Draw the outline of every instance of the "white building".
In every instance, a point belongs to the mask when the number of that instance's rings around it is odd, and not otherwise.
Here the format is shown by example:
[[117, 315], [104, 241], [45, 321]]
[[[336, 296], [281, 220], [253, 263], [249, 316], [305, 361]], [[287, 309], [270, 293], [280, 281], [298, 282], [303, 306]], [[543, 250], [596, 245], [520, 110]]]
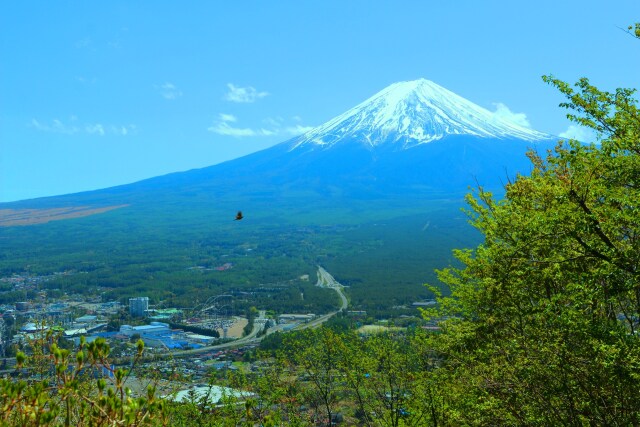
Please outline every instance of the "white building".
[[212, 385], [208, 386], [196, 386], [189, 389], [181, 390], [173, 394], [163, 396], [163, 398], [177, 402], [187, 403], [188, 402], [199, 402], [205, 400], [208, 404], [215, 405], [219, 405], [223, 404], [225, 398], [227, 399], [232, 398], [236, 400], [236, 404], [240, 404], [243, 403], [245, 399], [254, 395], [249, 392], [237, 390], [230, 388]]
[[141, 335], [151, 333], [167, 333], [171, 331], [168, 324], [160, 322], [151, 322], [151, 325], [132, 326], [128, 325], [122, 325], [120, 328], [120, 333], [125, 335], [130, 336], [137, 334]]
[[130, 298], [129, 301], [130, 311], [130, 315], [134, 317], [145, 317], [147, 314], [149, 302], [149, 297], [137, 297], [135, 298]]

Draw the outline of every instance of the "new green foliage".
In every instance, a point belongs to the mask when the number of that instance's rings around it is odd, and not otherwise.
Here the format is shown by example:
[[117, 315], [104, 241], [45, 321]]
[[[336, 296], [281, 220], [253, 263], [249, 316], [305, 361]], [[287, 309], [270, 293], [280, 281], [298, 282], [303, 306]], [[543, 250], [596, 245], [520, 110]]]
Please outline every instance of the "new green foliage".
[[640, 339], [637, 333], [640, 314], [640, 116], [632, 90], [618, 89], [614, 94], [598, 90], [585, 79], [578, 81], [575, 89], [548, 75], [544, 80], [558, 88], [570, 100], [562, 105], [570, 109], [571, 119], [596, 131], [601, 136], [598, 144], [585, 145], [573, 140], [561, 145], [544, 158], [532, 152], [530, 156], [535, 168], [529, 177], [521, 176], [507, 186], [505, 199], [499, 202], [482, 189], [468, 199], [473, 222], [486, 238], [474, 251], [459, 251], [455, 254], [465, 267], [441, 270], [438, 277], [451, 288], [451, 297], [439, 298], [440, 308], [428, 311], [430, 315], [450, 317], [442, 324], [444, 333], [434, 341], [446, 360], [443, 370], [447, 373], [458, 422], [478, 424], [611, 425], [634, 425], [640, 423], [640, 405], [635, 396], [640, 392]]
[[[31, 344], [32, 354], [28, 356], [21, 352], [16, 355], [17, 367], [25, 378], [0, 378], [0, 425], [39, 426], [110, 426], [114, 425], [131, 426], [163, 425], [165, 416], [165, 404], [155, 396], [155, 387], [149, 386], [144, 395], [132, 396], [127, 384], [131, 370], [113, 367], [108, 359], [110, 348], [102, 338], [87, 344], [83, 338], [80, 345], [74, 352], [58, 347], [57, 338], [51, 331], [39, 335]], [[131, 364], [131, 368], [141, 359], [144, 349], [143, 341], [138, 341], [136, 345], [137, 351]]]

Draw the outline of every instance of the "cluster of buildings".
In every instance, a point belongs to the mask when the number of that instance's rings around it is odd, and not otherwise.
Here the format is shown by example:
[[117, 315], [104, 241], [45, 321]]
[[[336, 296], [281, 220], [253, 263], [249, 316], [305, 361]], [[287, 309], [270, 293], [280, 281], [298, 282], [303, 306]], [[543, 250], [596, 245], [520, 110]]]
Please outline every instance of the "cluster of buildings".
[[169, 350], [178, 349], [199, 348], [209, 345], [215, 342], [218, 338], [188, 332], [178, 329], [171, 329], [168, 324], [160, 322], [152, 322], [148, 325], [135, 326], [123, 325], [120, 328], [119, 334], [125, 336], [130, 339], [133, 337], [138, 337], [144, 341], [146, 347]]
[[174, 308], [158, 309], [153, 309], [149, 308], [149, 297], [136, 297], [129, 299], [129, 313], [131, 317], [144, 317], [154, 321], [168, 320], [176, 317], [182, 315], [182, 310]]
[[[108, 319], [119, 312], [122, 306], [116, 301], [101, 303], [65, 302], [45, 303], [39, 303], [27, 301], [17, 302], [18, 303], [0, 305], [0, 321], [5, 324], [3, 336], [0, 340], [0, 344], [9, 345], [9, 331], [6, 325], [12, 325], [16, 333], [12, 334], [14, 343], [20, 343], [32, 338], [33, 334], [41, 330], [47, 330], [51, 329], [60, 332], [65, 338], [89, 334], [106, 328]], [[89, 315], [77, 316], [79, 311], [93, 313]]]

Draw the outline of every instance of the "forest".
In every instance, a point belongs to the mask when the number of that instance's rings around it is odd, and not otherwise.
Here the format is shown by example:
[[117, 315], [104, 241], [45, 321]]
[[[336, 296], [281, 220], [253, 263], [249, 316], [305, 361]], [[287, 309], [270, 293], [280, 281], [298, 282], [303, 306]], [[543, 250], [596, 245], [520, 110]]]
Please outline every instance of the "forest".
[[[347, 288], [353, 309], [368, 310], [375, 317], [406, 314], [406, 309], [393, 309], [434, 296], [423, 284], [437, 281], [434, 270], [448, 260], [455, 262], [450, 251], [456, 247], [471, 247], [479, 241], [479, 234], [473, 230], [461, 208], [462, 198], [447, 200], [425, 200], [408, 207], [406, 201], [394, 206], [382, 201], [351, 201], [343, 208], [332, 208], [322, 205], [306, 206], [302, 212], [284, 220], [277, 218], [288, 206], [265, 208], [252, 217], [248, 212], [242, 225], [229, 220], [217, 207], [206, 204], [197, 211], [185, 211], [168, 205], [161, 214], [145, 206], [123, 208], [94, 216], [21, 227], [8, 227], [0, 230], [0, 278], [15, 275], [49, 275], [59, 272], [67, 272], [43, 285], [51, 298], [66, 295], [102, 296], [104, 300], [127, 301], [129, 297], [148, 296], [152, 305], [182, 308], [198, 305], [190, 296], [195, 295], [203, 302], [213, 296], [231, 293], [242, 293], [248, 297], [237, 301], [240, 311], [252, 305], [281, 312], [302, 312], [325, 313], [335, 307], [334, 292], [314, 289], [318, 264], [326, 268]], [[11, 290], [1, 283], [0, 303], [11, 303], [26, 299], [29, 295]]]

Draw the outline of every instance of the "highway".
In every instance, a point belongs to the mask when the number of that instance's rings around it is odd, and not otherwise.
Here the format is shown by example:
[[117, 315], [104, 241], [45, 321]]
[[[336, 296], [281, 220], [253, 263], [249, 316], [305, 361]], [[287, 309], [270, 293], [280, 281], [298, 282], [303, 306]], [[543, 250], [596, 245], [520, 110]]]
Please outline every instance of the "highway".
[[316, 328], [328, 320], [339, 312], [344, 311], [348, 306], [348, 301], [343, 292], [344, 286], [337, 282], [333, 276], [320, 266], [318, 266], [318, 273], [317, 271], [318, 279], [316, 286], [335, 290], [338, 294], [341, 300], [341, 305], [338, 310], [319, 317], [307, 323], [302, 324], [292, 330], [298, 330], [312, 328]]
[[[342, 311], [346, 309], [348, 305], [347, 299], [343, 292], [344, 286], [337, 282], [333, 276], [320, 266], [318, 266], [318, 281], [315, 286], [333, 289], [336, 291], [341, 299], [342, 303], [339, 311]], [[335, 314], [336, 312], [332, 313]]]

